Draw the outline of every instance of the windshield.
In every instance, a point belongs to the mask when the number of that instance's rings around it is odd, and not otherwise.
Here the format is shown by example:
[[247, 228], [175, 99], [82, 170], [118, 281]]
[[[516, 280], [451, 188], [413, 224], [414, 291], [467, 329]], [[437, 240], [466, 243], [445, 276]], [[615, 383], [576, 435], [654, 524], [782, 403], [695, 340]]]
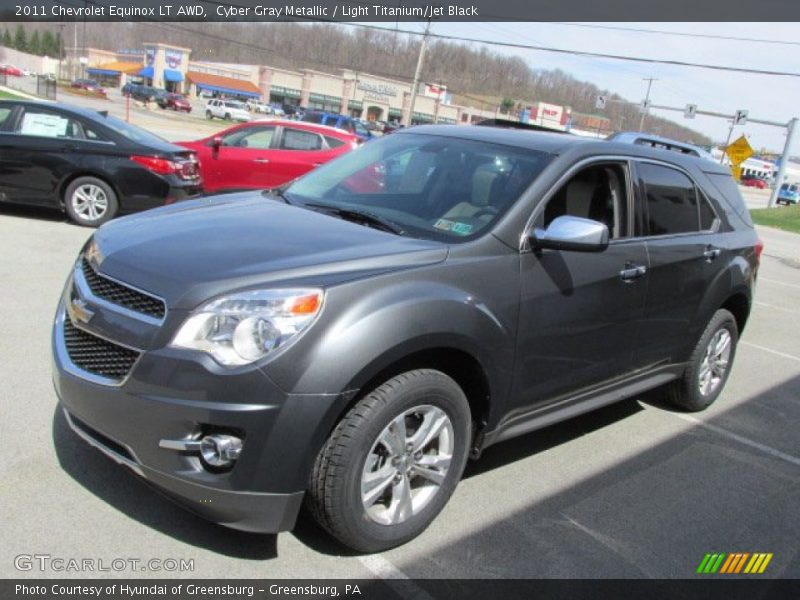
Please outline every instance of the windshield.
[[543, 152], [456, 138], [407, 133], [375, 140], [311, 172], [290, 186], [284, 193], [294, 203], [367, 212], [402, 229], [406, 235], [428, 239], [456, 242], [474, 238], [487, 230], [516, 200], [553, 157]]
[[135, 125], [133, 125], [115, 117], [109, 115], [104, 117], [103, 123], [108, 127], [132, 141], [139, 143], [149, 144], [156, 143], [165, 143], [166, 140]]

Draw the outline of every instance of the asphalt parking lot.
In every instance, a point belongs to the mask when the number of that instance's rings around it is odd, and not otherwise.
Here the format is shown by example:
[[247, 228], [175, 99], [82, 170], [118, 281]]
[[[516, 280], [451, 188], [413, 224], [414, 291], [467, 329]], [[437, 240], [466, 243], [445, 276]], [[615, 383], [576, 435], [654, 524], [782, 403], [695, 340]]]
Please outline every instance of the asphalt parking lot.
[[[0, 577], [152, 577], [385, 578], [397, 585], [425, 588], [425, 582], [403, 582], [403, 578], [592, 578], [691, 577], [707, 552], [773, 552], [765, 577], [800, 577], [800, 447], [797, 430], [800, 419], [800, 236], [763, 228], [759, 232], [766, 245], [751, 319], [740, 345], [733, 374], [720, 400], [705, 413], [688, 415], [670, 410], [655, 392], [490, 448], [479, 461], [471, 464], [453, 499], [425, 534], [403, 547], [375, 556], [356, 556], [334, 543], [306, 518], [294, 532], [271, 536], [244, 534], [210, 524], [172, 505], [131, 474], [82, 442], [65, 426], [51, 385], [49, 335], [56, 302], [75, 255], [91, 231], [66, 223], [58, 213], [0, 206], [0, 276], [4, 285], [0, 300], [5, 332], [0, 342], [4, 450], [0, 462], [0, 510], [4, 516]], [[17, 571], [14, 557], [23, 554], [46, 554], [53, 557], [103, 560], [106, 565], [116, 558], [194, 559], [193, 572], [131, 571], [96, 573]]]

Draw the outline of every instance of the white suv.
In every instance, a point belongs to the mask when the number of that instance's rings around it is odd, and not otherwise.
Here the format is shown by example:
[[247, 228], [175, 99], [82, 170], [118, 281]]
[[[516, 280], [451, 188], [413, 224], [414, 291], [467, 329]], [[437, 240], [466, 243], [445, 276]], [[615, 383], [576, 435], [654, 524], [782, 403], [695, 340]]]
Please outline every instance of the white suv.
[[227, 120], [248, 121], [251, 119], [251, 115], [246, 105], [240, 101], [212, 99], [207, 103], [205, 115], [209, 120], [215, 117]]

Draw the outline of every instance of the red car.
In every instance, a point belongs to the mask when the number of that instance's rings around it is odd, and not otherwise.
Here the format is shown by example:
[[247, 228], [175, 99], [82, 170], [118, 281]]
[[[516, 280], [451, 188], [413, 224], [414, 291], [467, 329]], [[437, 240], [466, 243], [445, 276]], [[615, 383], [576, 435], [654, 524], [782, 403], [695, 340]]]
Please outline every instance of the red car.
[[177, 111], [184, 111], [188, 113], [192, 112], [192, 106], [186, 97], [180, 94], [174, 93], [169, 93], [158, 98], [157, 101], [158, 105], [163, 109], [171, 109]]
[[0, 74], [2, 74], [19, 77], [23, 77], [23, 71], [13, 65], [3, 64], [0, 68]]
[[232, 127], [207, 138], [178, 144], [195, 151], [198, 158], [205, 191], [210, 192], [250, 189], [266, 189], [279, 186], [300, 176], [320, 165], [357, 147], [360, 141], [358, 137], [338, 129], [309, 123], [274, 119], [252, 121]]
[[74, 88], [81, 89], [99, 94], [104, 95], [106, 94], [106, 90], [95, 80], [91, 79], [76, 79], [71, 82], [71, 87]]
[[741, 179], [741, 185], [748, 187], [754, 187], [758, 189], [766, 189], [769, 184], [765, 179], [755, 176], [743, 176]]

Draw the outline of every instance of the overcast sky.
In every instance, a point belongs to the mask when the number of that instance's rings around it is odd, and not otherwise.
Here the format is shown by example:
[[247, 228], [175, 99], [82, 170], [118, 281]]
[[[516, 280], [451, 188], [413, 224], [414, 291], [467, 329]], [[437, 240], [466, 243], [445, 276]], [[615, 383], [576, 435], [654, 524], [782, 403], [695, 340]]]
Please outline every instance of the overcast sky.
[[[793, 72], [800, 72], [800, 23], [600, 23], [596, 25], [788, 41], [795, 45], [724, 40], [588, 28], [556, 23], [470, 23], [434, 22], [431, 31], [436, 33], [490, 40], [641, 57]], [[800, 117], [800, 77], [760, 75], [582, 57], [538, 51], [510, 49], [494, 46], [495, 51], [519, 55], [536, 68], [559, 68], [581, 79], [618, 93], [630, 101], [639, 102], [644, 98], [646, 87], [645, 77], [656, 77], [651, 93], [652, 103], [671, 106], [697, 105], [699, 110], [733, 113], [736, 109], [747, 109], [754, 118], [785, 122], [795, 116]], [[754, 148], [782, 149], [786, 139], [785, 129], [750, 124], [735, 129], [734, 138], [745, 133]], [[726, 140], [729, 124], [722, 118], [698, 117], [693, 121], [685, 120], [681, 113], [665, 112], [660, 115], [682, 122], [718, 140]], [[424, 23], [400, 23], [400, 29], [424, 30]], [[800, 154], [800, 131], [797, 132], [793, 154]]]

